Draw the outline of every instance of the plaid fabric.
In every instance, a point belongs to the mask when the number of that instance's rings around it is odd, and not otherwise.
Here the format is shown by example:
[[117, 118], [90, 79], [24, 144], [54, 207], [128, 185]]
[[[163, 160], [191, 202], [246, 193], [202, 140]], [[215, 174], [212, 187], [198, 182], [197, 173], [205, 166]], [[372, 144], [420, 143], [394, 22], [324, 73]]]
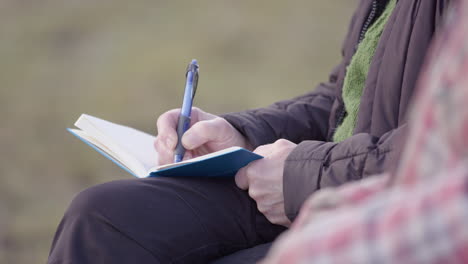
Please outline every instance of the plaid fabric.
[[422, 77], [411, 118], [411, 126], [400, 166], [395, 175], [383, 175], [333, 189], [324, 189], [310, 197], [302, 209], [300, 215], [290, 230], [277, 241], [264, 262], [269, 264], [278, 263], [468, 263], [468, 1], [457, 1], [448, 15], [444, 31], [440, 34], [432, 49], [432, 58]]

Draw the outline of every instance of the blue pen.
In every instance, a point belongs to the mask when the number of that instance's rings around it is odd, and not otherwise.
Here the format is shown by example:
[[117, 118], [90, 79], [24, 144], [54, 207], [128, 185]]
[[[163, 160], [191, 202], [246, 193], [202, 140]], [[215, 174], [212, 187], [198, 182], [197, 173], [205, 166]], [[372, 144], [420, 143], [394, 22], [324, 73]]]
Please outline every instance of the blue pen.
[[188, 66], [186, 72], [186, 82], [184, 96], [181, 111], [178, 122], [177, 126], [177, 130], [178, 142], [175, 151], [174, 162], [181, 162], [185, 153], [185, 149], [182, 144], [181, 140], [183, 135], [188, 129], [190, 125], [191, 119], [191, 115], [192, 105], [195, 94], [197, 87], [199, 74], [198, 71], [199, 67], [197, 62], [194, 58]]

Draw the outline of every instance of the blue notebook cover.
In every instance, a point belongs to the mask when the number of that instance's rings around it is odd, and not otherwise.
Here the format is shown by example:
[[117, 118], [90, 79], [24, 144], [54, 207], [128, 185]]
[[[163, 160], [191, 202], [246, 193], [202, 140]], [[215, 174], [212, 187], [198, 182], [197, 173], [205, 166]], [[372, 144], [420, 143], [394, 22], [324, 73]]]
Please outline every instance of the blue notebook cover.
[[[146, 177], [156, 177], [160, 176], [173, 177], [231, 177], [235, 175], [238, 170], [253, 161], [263, 158], [264, 157], [242, 148], [238, 148], [230, 152], [223, 153], [200, 161], [196, 161], [189, 163], [184, 163], [180, 165], [175, 165], [169, 168], [163, 169], [151, 173]], [[72, 131], [71, 129], [66, 129], [72, 134], [82, 141], [107, 158], [112, 161], [124, 170], [136, 177], [139, 177], [124, 165], [101, 149]]]
[[184, 164], [175, 167], [159, 170], [150, 174], [150, 176], [168, 176], [173, 177], [177, 176], [184, 177], [231, 177], [235, 175], [238, 170], [253, 161], [263, 158], [263, 157], [259, 155], [242, 148], [212, 157], [205, 160]]

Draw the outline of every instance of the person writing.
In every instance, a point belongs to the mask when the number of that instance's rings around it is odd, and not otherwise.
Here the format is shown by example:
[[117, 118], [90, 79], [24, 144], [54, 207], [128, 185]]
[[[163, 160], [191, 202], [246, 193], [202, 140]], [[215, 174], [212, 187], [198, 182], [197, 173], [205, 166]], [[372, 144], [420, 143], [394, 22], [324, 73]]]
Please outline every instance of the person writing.
[[[217, 116], [193, 107], [191, 125], [181, 140], [186, 150], [185, 158], [195, 157], [232, 146], [239, 146], [252, 150], [266, 158], [251, 163], [240, 170], [234, 179], [157, 178], [115, 181], [92, 187], [77, 195], [66, 212], [53, 241], [48, 263], [205, 263], [244, 249], [271, 242], [295, 220], [304, 201], [318, 189], [337, 186], [383, 172], [392, 167], [398, 155], [397, 141], [406, 130], [407, 115], [417, 78], [430, 43], [443, 15], [448, 0], [362, 0], [352, 19], [343, 47], [343, 60], [332, 72], [328, 82], [320, 84], [311, 92], [295, 98], [274, 103], [268, 107]], [[161, 164], [173, 162], [177, 139], [176, 126], [180, 110], [175, 109], [165, 113], [157, 119], [158, 137], [155, 145]]]

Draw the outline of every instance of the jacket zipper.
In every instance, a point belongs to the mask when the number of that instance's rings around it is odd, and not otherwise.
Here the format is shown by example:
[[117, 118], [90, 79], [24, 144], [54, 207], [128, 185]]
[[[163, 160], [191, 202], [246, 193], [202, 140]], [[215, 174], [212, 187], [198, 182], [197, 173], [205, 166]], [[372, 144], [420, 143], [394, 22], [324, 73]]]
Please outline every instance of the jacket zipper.
[[[357, 46], [361, 43], [364, 38], [367, 31], [373, 22], [377, 15], [379, 6], [378, 4], [378, 0], [373, 0], [372, 2], [372, 6], [368, 17], [361, 30], [358, 43], [357, 42], [356, 48], [357, 50]], [[332, 132], [330, 140], [332, 140], [334, 135], [334, 134], [343, 121], [346, 115], [346, 111], [343, 102], [343, 107], [342, 105], [341, 110], [336, 122], [333, 133]]]
[[376, 17], [378, 10], [378, 0], [373, 0], [371, 10], [369, 15], [366, 21], [363, 26], [361, 31], [359, 40], [358, 45], [363, 40], [367, 31], [373, 22]]

